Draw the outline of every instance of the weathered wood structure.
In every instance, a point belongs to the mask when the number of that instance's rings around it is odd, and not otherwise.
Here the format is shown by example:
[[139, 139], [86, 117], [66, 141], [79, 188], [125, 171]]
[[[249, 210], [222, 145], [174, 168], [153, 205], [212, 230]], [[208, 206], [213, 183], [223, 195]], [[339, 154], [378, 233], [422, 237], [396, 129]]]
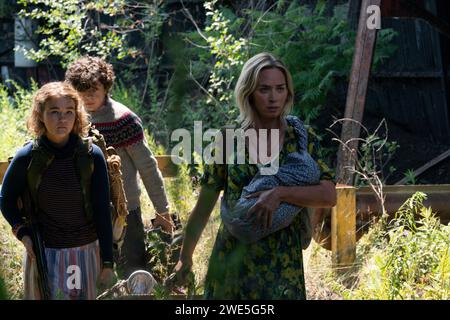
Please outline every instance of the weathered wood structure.
[[[354, 7], [359, 6], [359, 17], [354, 57], [346, 101], [344, 117], [362, 123], [373, 54], [375, 49], [376, 30], [369, 30], [366, 20], [368, 19], [368, 6], [375, 5], [381, 8], [385, 17], [407, 16], [406, 20], [398, 19], [384, 20], [384, 27], [388, 26], [396, 30], [403, 31], [397, 39], [400, 52], [385, 65], [377, 74], [378, 79], [372, 87], [373, 98], [367, 97], [389, 121], [403, 122], [407, 126], [413, 126], [418, 134], [431, 135], [432, 139], [450, 143], [450, 126], [448, 105], [449, 97], [448, 66], [449, 66], [448, 47], [450, 35], [450, 28], [447, 23], [450, 12], [448, 2], [440, 1], [416, 1], [403, 0], [389, 1], [364, 0], [357, 4], [352, 0]], [[336, 176], [336, 182], [351, 186], [337, 188], [338, 202], [331, 215], [331, 247], [333, 251], [333, 262], [336, 267], [348, 266], [354, 262], [356, 245], [356, 193], [352, 187], [354, 162], [358, 161], [356, 151], [358, 147], [359, 125], [352, 121], [345, 121], [342, 128], [341, 141], [349, 147], [339, 149]], [[394, 195], [386, 203], [391, 212], [395, 212], [406, 199], [405, 194], [412, 195], [413, 191], [419, 191], [424, 188], [429, 192], [440, 192], [438, 197], [443, 195], [448, 196], [448, 187], [443, 186], [429, 187], [416, 186], [408, 187], [395, 187], [385, 186], [386, 190], [395, 190]], [[366, 200], [366, 206], [362, 208], [362, 212], [371, 212], [374, 205], [369, 206], [366, 199], [374, 194], [367, 191], [358, 197]], [[442, 200], [435, 200], [432, 207], [436, 210]], [[382, 87], [384, 83], [389, 83], [388, 89]], [[446, 207], [442, 207], [440, 211], [446, 213]], [[418, 21], [410, 18], [418, 18], [423, 19]]]
[[[418, 146], [427, 142], [450, 146], [449, 80], [449, 66], [450, 30], [448, 23], [450, 15], [450, 5], [447, 1], [435, 0], [429, 1], [384, 0], [380, 1], [382, 20], [381, 28], [391, 28], [398, 34], [392, 41], [397, 51], [372, 73], [368, 73], [366, 68], [361, 85], [368, 79], [369, 83], [366, 97], [359, 96], [359, 101], [365, 100], [365, 105], [358, 108], [372, 118], [380, 119], [385, 118], [390, 127], [400, 128], [404, 132], [417, 138]], [[352, 95], [355, 91], [352, 85], [354, 78], [351, 78], [348, 89], [345, 116], [354, 115], [354, 119], [365, 124], [363, 114], [349, 111], [354, 110], [357, 100]], [[367, 1], [358, 1], [349, 1], [349, 21], [356, 29], [358, 25], [357, 16], [361, 13], [367, 16], [366, 11]], [[439, 154], [422, 154], [431, 151], [421, 149], [415, 150], [421, 162], [413, 164], [413, 169], [425, 164], [428, 155], [430, 160]], [[346, 179], [338, 172], [339, 182], [351, 184], [351, 180]], [[358, 33], [365, 30], [360, 20]], [[358, 40], [356, 41], [355, 59], [358, 54]], [[404, 143], [415, 143], [412, 141], [400, 141], [400, 146]], [[400, 150], [399, 157], [407, 155]], [[354, 60], [353, 67], [360, 65]], [[338, 171], [344, 165], [338, 164]], [[359, 55], [361, 60], [368, 57]], [[397, 139], [395, 131], [392, 139]], [[343, 133], [347, 131], [344, 127]], [[406, 156], [412, 158], [410, 154]]]

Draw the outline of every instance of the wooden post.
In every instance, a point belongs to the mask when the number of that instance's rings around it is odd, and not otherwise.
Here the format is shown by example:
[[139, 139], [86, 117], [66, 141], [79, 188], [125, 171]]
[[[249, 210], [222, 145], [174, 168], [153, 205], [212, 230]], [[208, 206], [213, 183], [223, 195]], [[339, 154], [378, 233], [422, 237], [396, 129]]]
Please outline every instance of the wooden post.
[[[346, 119], [352, 119], [356, 121], [345, 121], [342, 123], [341, 142], [346, 143], [353, 138], [358, 138], [360, 134], [360, 124], [362, 121], [366, 99], [367, 88], [372, 62], [377, 33], [377, 29], [367, 29], [367, 20], [369, 16], [366, 11], [370, 5], [375, 5], [380, 6], [381, 0], [363, 0], [360, 11], [353, 61], [348, 89], [344, 117]], [[352, 185], [354, 173], [348, 168], [353, 168], [356, 157], [356, 151], [358, 147], [358, 141], [354, 140], [348, 144], [349, 150], [340, 145], [337, 157], [336, 181], [343, 184]]]
[[339, 186], [336, 188], [337, 196], [337, 205], [332, 209], [331, 226], [331, 236], [332, 258], [333, 267], [339, 271], [351, 266], [354, 262], [356, 257], [356, 192], [354, 187], [350, 186]]

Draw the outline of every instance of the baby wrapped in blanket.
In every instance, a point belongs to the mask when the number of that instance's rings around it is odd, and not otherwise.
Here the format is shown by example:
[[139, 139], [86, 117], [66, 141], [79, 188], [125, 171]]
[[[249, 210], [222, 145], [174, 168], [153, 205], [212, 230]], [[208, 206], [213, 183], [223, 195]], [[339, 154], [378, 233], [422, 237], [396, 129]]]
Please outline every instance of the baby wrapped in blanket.
[[226, 200], [221, 201], [221, 215], [223, 223], [230, 233], [244, 243], [253, 243], [269, 235], [290, 225], [299, 212], [304, 215], [309, 214], [303, 208], [283, 202], [273, 214], [271, 227], [265, 229], [261, 226], [252, 224], [255, 218], [254, 215], [247, 220], [245, 217], [249, 209], [257, 202], [258, 198], [246, 198], [246, 196], [256, 192], [272, 189], [278, 186], [303, 186], [319, 184], [320, 175], [320, 171], [317, 164], [307, 151], [307, 132], [303, 124], [297, 117], [287, 115], [286, 120], [294, 129], [297, 139], [299, 151], [290, 153], [286, 156], [285, 162], [280, 166], [277, 173], [273, 175], [263, 175], [259, 171], [251, 181], [248, 186], [244, 187], [240, 197], [233, 207], [229, 207]]

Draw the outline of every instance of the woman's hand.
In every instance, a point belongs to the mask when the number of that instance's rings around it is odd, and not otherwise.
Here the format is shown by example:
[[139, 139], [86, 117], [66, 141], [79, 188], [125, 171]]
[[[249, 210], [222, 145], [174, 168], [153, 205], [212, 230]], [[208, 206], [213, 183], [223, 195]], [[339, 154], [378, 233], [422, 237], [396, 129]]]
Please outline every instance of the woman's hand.
[[256, 216], [255, 220], [255, 224], [260, 226], [264, 229], [269, 228], [272, 224], [273, 213], [277, 210], [281, 202], [277, 187], [272, 189], [258, 192], [251, 194], [246, 196], [247, 199], [252, 198], [258, 197], [257, 201], [249, 210], [246, 215], [246, 219], [250, 219], [252, 215]]
[[25, 247], [26, 250], [29, 258], [33, 261], [36, 257], [34, 252], [33, 250], [33, 246], [32, 241], [29, 235], [24, 235], [21, 241]]
[[184, 259], [180, 259], [174, 268], [173, 272], [166, 281], [165, 285], [168, 287], [181, 286], [182, 286], [186, 285], [189, 279], [189, 277], [188, 277], [191, 272], [192, 266], [192, 258], [188, 258]]
[[113, 269], [114, 268], [103, 268], [100, 274], [97, 283], [98, 288], [99, 286], [100, 291], [103, 291], [112, 287], [116, 281], [116, 276]]

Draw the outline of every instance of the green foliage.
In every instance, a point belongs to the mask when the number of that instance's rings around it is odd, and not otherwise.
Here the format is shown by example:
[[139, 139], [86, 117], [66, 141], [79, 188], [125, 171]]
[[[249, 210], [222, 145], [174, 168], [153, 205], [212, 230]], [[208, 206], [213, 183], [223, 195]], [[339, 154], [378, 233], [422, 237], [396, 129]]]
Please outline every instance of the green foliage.
[[414, 170], [410, 169], [408, 169], [404, 174], [405, 178], [407, 179], [405, 184], [409, 185], [407, 184], [415, 185], [417, 181], [416, 178], [416, 176]]
[[[162, 28], [168, 16], [165, 10], [165, 2], [140, 0], [133, 1], [123, 0], [80, 1], [76, 0], [19, 0], [20, 9], [19, 16], [26, 18], [33, 19], [39, 27], [35, 30], [37, 49], [15, 48], [25, 52], [28, 57], [36, 61], [58, 62], [64, 67], [74, 60], [82, 55], [88, 54], [104, 58], [113, 64], [118, 79], [122, 79], [113, 87], [113, 97], [135, 110], [158, 140], [166, 144], [168, 128], [163, 125], [167, 122], [164, 118], [167, 107], [167, 92], [171, 83], [161, 82], [157, 75], [160, 71], [162, 54], [159, 46], [162, 36]], [[159, 132], [154, 132], [157, 127]]]
[[163, 41], [162, 28], [168, 17], [163, 1], [135, 1], [127, 3], [127, 17], [124, 22], [134, 33], [127, 38], [126, 45], [134, 47], [129, 56], [122, 61], [112, 61], [117, 79], [112, 91], [112, 97], [130, 108], [143, 120], [144, 125], [155, 138], [158, 143], [168, 147], [168, 127], [167, 112], [169, 104], [168, 94], [174, 81], [167, 79], [161, 80], [161, 72], [167, 73], [167, 70], [163, 70], [162, 57], [160, 46]]
[[375, 182], [370, 177], [378, 176], [382, 182], [386, 181], [387, 177], [395, 171], [395, 167], [391, 166], [388, 169], [388, 175], [384, 176], [384, 171], [385, 167], [399, 147], [398, 143], [394, 141], [387, 141], [385, 137], [379, 137], [376, 133], [370, 135], [364, 139], [360, 147], [362, 156], [359, 160], [362, 165], [362, 171], [369, 173], [368, 179], [360, 174], [358, 174], [358, 178], [356, 184], [360, 186], [367, 185]]
[[389, 241], [386, 253], [385, 265], [382, 270], [389, 285], [388, 295], [390, 299], [419, 299], [423, 298], [436, 299], [448, 299], [450, 291], [450, 235], [448, 226], [441, 225], [431, 208], [427, 208], [423, 205], [426, 195], [417, 191], [413, 196], [404, 203], [397, 213], [395, 218], [390, 224], [388, 230]]
[[204, 6], [206, 10], [206, 16], [209, 20], [205, 29], [205, 39], [209, 47], [210, 54], [215, 58], [209, 81], [208, 95], [207, 102], [211, 104], [213, 97], [217, 97], [216, 103], [220, 103], [231, 104], [233, 95], [232, 90], [232, 85], [235, 80], [235, 76], [240, 70], [243, 64], [244, 51], [247, 44], [247, 40], [243, 38], [238, 38], [228, 29], [231, 23], [231, 19], [237, 19], [233, 16], [227, 19], [226, 12], [230, 16], [230, 12], [225, 10], [221, 11], [216, 6], [218, 0], [214, 0], [210, 2], [205, 2]]
[[[51, 58], [59, 58], [64, 67], [79, 56], [87, 53], [100, 56], [105, 58], [115, 54], [119, 60], [131, 52], [125, 44], [126, 34], [120, 33], [123, 19], [113, 20], [125, 12], [125, 0], [102, 0], [93, 2], [85, 0], [17, 0], [20, 7], [19, 16], [37, 21], [39, 26], [35, 32], [39, 45], [37, 49], [28, 49], [21, 47], [16, 49], [24, 51], [29, 58], [38, 62]], [[109, 19], [113, 22], [108, 24], [104, 23]], [[114, 24], [121, 24], [119, 27]]]
[[[225, 7], [217, 7], [217, 0], [204, 3], [208, 19], [204, 30], [188, 35], [189, 39], [198, 45], [193, 49], [199, 59], [192, 62], [194, 66], [192, 76], [199, 80], [206, 70], [210, 70], [207, 86], [207, 103], [215, 102], [228, 116], [221, 120], [228, 120], [237, 114], [232, 111], [232, 91], [244, 62], [253, 55], [264, 51], [272, 53], [284, 62], [292, 74], [297, 100], [295, 112], [308, 124], [317, 118], [336, 79], [345, 78], [349, 75], [353, 54], [355, 33], [348, 26], [342, 6], [336, 6], [331, 17], [325, 13], [325, 1], [319, 1], [313, 9], [294, 1], [286, 5], [281, 2], [264, 11], [252, 7], [251, 2], [242, 12], [241, 16], [237, 16]], [[374, 62], [375, 67], [395, 50], [389, 43], [396, 34], [391, 30], [381, 30], [379, 34]]]
[[384, 228], [374, 227], [366, 240], [360, 241], [359, 246], [364, 245], [366, 250], [358, 250], [364, 261], [358, 273], [358, 280], [356, 286], [349, 288], [337, 286], [346, 299], [437, 299], [448, 300], [450, 292], [450, 226], [441, 224], [430, 208], [426, 208], [423, 203], [427, 196], [421, 192], [417, 192], [402, 205], [394, 219]]
[[171, 246], [171, 237], [157, 229], [152, 229], [146, 232], [146, 251], [150, 259], [147, 264], [150, 271], [157, 281], [158, 283], [162, 283], [169, 276], [175, 265], [178, 257], [175, 253], [175, 251], [179, 251], [181, 244], [177, 244], [175, 247]]
[[0, 300], [4, 300], [8, 299], [8, 295], [6, 289], [5, 281], [3, 280], [3, 276], [0, 275]]
[[[344, 6], [336, 6], [330, 17], [325, 11], [326, 1], [318, 1], [315, 7], [300, 5], [296, 0], [288, 3], [279, 2], [265, 10], [255, 7], [253, 2], [248, 2], [238, 14], [223, 6], [219, 6], [217, 1], [206, 1], [204, 5], [207, 17], [204, 29], [186, 34], [187, 43], [190, 49], [186, 53], [189, 57], [190, 78], [204, 94], [201, 102], [198, 92], [193, 91], [195, 98], [188, 99], [184, 105], [186, 117], [184, 123], [188, 123], [192, 119], [202, 119], [209, 127], [219, 128], [237, 118], [239, 111], [233, 99], [233, 90], [243, 65], [247, 59], [260, 52], [270, 52], [283, 61], [292, 74], [296, 97], [293, 113], [313, 127], [337, 81], [346, 81], [350, 72], [354, 48], [355, 34], [348, 25]], [[382, 30], [378, 33], [377, 48], [374, 58], [375, 68], [395, 50], [390, 43], [395, 34], [392, 30]], [[322, 161], [330, 164], [335, 151], [325, 150], [319, 143], [316, 152], [322, 156], [327, 155]], [[318, 141], [322, 140], [325, 134], [321, 133], [316, 135]], [[389, 148], [395, 149], [394, 144], [388, 144]]]
[[23, 293], [23, 280], [22, 263], [25, 250], [24, 246], [13, 236], [10, 226], [2, 216], [0, 216], [0, 257], [1, 255], [0, 264], [0, 278], [2, 278], [3, 282], [0, 287], [3, 285], [3, 293], [7, 293], [6, 299], [22, 299]]
[[166, 181], [166, 190], [171, 201], [171, 207], [174, 212], [178, 212], [182, 221], [186, 222], [192, 208], [196, 201], [197, 197], [197, 193], [193, 186], [194, 178], [191, 177], [189, 168], [187, 164], [180, 164], [177, 175], [175, 178]]
[[0, 123], [2, 123], [2, 130], [0, 130], [0, 141], [3, 141], [0, 145], [0, 158], [4, 161], [13, 156], [18, 148], [22, 146], [27, 140], [31, 138], [27, 132], [26, 125], [26, 118], [31, 108], [31, 104], [33, 92], [37, 89], [37, 84], [33, 82], [31, 92], [19, 86], [16, 82], [11, 82], [15, 90], [14, 96], [10, 97], [6, 86], [0, 84]]
[[387, 167], [394, 154], [399, 147], [398, 143], [394, 141], [388, 141], [388, 133], [386, 120], [384, 118], [375, 130], [371, 132], [363, 126], [361, 126], [363, 130], [362, 137], [358, 139], [359, 143], [358, 162], [356, 165], [356, 171], [355, 186], [375, 185], [381, 187], [379, 184], [384, 184], [387, 178], [395, 171], [395, 167], [391, 166]]

